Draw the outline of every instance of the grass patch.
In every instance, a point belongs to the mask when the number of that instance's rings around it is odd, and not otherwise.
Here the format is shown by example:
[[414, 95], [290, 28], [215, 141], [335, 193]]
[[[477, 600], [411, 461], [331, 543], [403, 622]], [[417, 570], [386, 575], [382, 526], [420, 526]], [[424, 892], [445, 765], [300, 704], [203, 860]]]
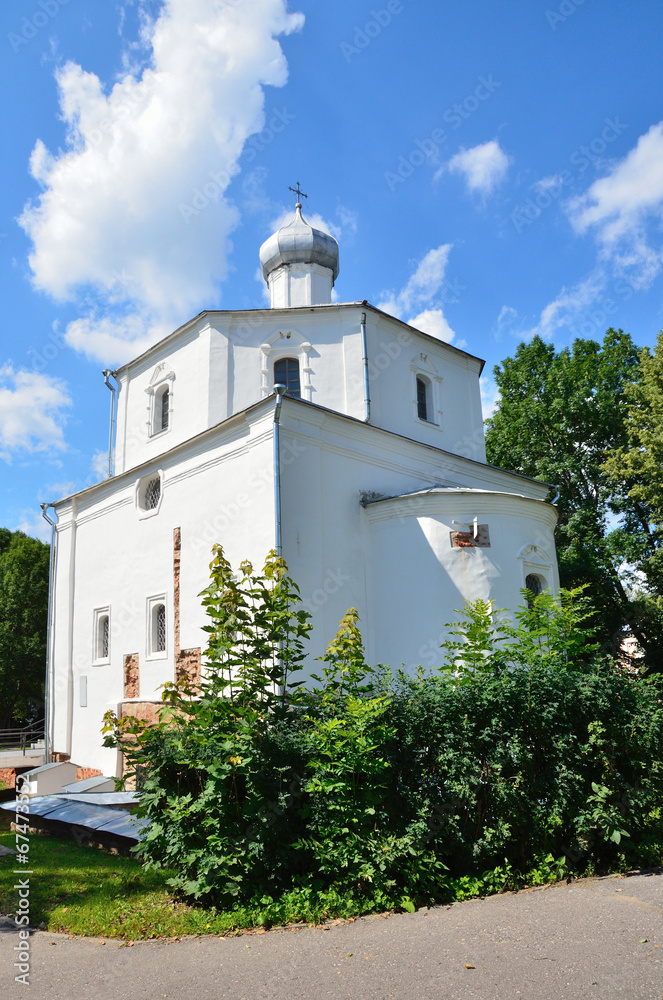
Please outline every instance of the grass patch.
[[[242, 929], [305, 921], [314, 923], [339, 917], [348, 918], [362, 914], [361, 904], [331, 892], [322, 894], [306, 889], [288, 894], [277, 901], [264, 897], [255, 906], [224, 912], [190, 906], [175, 900], [166, 883], [172, 873], [147, 871], [135, 860], [44, 835], [32, 834], [30, 838], [30, 926], [41, 926], [52, 932], [133, 940], [191, 935], [226, 934]], [[18, 899], [13, 887], [17, 877], [13, 873], [16, 864], [14, 856], [0, 857], [0, 914], [14, 915]], [[8, 828], [13, 816], [0, 810], [0, 843], [12, 849], [15, 845], [15, 836]]]
[[[384, 909], [368, 899], [304, 886], [275, 899], [263, 895], [254, 905], [223, 912], [188, 905], [175, 899], [167, 884], [170, 872], [146, 871], [138, 861], [44, 835], [33, 834], [30, 838], [30, 906], [31, 927], [43, 926], [48, 931], [79, 935], [135, 940], [192, 935], [226, 935], [240, 930], [294, 923], [317, 923], [334, 919], [349, 919]], [[438, 902], [452, 902], [555, 881], [571, 873], [549, 858], [526, 876], [516, 876], [504, 868], [480, 876], [449, 880]], [[0, 914], [14, 915], [18, 899], [13, 887], [17, 877], [12, 873], [16, 865], [14, 856], [0, 857]], [[13, 849], [16, 837], [8, 828], [13, 816], [0, 810], [0, 843]], [[414, 911], [414, 904], [404, 896], [402, 909]]]

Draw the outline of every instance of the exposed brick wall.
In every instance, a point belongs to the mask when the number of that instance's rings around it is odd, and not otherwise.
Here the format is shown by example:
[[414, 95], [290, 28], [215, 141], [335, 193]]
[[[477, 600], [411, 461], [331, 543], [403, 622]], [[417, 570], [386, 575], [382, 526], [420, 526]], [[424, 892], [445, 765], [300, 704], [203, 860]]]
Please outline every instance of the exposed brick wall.
[[[158, 711], [161, 706], [162, 702], [131, 702], [129, 703], [122, 703], [120, 707], [120, 717], [124, 718], [132, 716], [139, 720], [148, 722], [152, 724], [158, 722]], [[135, 777], [130, 777], [126, 782], [125, 786], [127, 790], [135, 790], [136, 786]], [[124, 755], [121, 755], [121, 775], [124, 774], [125, 764], [125, 760]]]
[[15, 788], [17, 776], [31, 769], [31, 767], [37, 765], [32, 765], [25, 767], [18, 767], [0, 768], [0, 781], [5, 788]]
[[174, 528], [173, 550], [174, 548], [173, 561], [174, 593], [173, 599], [174, 621], [174, 639], [175, 659], [176, 665], [180, 652], [180, 580], [181, 558], [181, 528]]
[[57, 752], [52, 751], [50, 755], [51, 760], [50, 762], [54, 763], [58, 763], [67, 762], [71, 759], [69, 753]]
[[121, 706], [121, 717], [124, 718], [128, 716], [132, 716], [140, 720], [154, 723], [158, 721], [157, 713], [162, 703], [160, 702], [124, 702]]
[[124, 697], [128, 699], [140, 697], [139, 660], [139, 654], [124, 654]]
[[201, 648], [196, 648], [181, 650], [180, 621], [180, 582], [181, 560], [181, 528], [174, 528], [173, 549], [173, 569], [174, 589], [173, 593], [174, 623], [175, 677], [177, 683], [185, 681], [190, 685], [199, 686], [201, 678]]
[[76, 781], [84, 780], [91, 777], [96, 776], [101, 776], [103, 772], [97, 769], [85, 767], [78, 766], [76, 769]]
[[177, 654], [175, 667], [176, 675], [176, 679], [177, 683], [185, 681], [190, 685], [196, 687], [200, 686], [201, 676], [201, 648], [196, 649], [182, 650]]

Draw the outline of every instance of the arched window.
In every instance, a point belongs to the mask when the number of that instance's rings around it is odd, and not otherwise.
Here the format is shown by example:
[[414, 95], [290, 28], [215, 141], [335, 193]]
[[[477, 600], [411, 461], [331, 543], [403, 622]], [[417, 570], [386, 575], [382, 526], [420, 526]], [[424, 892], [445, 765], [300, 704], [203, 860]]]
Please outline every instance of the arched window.
[[100, 608], [94, 610], [93, 651], [93, 663], [99, 665], [109, 662], [110, 650], [110, 607]]
[[158, 400], [158, 406], [159, 430], [167, 430], [169, 426], [170, 400], [170, 391], [167, 385], [162, 391]]
[[153, 652], [164, 652], [166, 649], [166, 610], [164, 604], [160, 603], [154, 606], [153, 611]]
[[542, 577], [536, 574], [527, 574], [525, 583], [527, 591], [527, 603], [530, 608], [534, 608], [534, 599], [546, 590], [546, 582]]
[[417, 375], [416, 382], [417, 406], [417, 415], [420, 420], [429, 421], [429, 383], [422, 377]]
[[107, 660], [109, 656], [109, 642], [110, 636], [109, 619], [109, 615], [101, 615], [98, 620], [97, 659]]
[[301, 391], [299, 359], [291, 357], [278, 359], [274, 364], [274, 384], [280, 384], [285, 386], [288, 394], [296, 398], [301, 398]]
[[160, 594], [147, 599], [146, 630], [146, 651], [148, 659], [162, 659], [167, 656], [168, 642], [166, 600], [165, 594]]

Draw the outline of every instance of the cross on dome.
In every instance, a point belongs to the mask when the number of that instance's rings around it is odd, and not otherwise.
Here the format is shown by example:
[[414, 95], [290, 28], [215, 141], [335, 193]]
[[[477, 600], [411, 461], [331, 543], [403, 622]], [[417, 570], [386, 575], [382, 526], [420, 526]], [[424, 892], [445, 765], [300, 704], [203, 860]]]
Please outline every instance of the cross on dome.
[[297, 198], [297, 207], [301, 207], [301, 197], [308, 198], [308, 195], [302, 192], [300, 188], [300, 183], [298, 180], [296, 189], [291, 186], [289, 188], [290, 191], [296, 194]]

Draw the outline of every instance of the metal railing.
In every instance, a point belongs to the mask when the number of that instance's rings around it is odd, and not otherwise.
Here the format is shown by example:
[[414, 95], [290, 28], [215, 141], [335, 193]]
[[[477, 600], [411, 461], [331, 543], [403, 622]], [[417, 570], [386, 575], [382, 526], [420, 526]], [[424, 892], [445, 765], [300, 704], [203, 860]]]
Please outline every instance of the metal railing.
[[28, 749], [44, 749], [45, 727], [44, 720], [41, 721], [20, 729], [0, 729], [0, 751], [20, 751], [24, 757]]

